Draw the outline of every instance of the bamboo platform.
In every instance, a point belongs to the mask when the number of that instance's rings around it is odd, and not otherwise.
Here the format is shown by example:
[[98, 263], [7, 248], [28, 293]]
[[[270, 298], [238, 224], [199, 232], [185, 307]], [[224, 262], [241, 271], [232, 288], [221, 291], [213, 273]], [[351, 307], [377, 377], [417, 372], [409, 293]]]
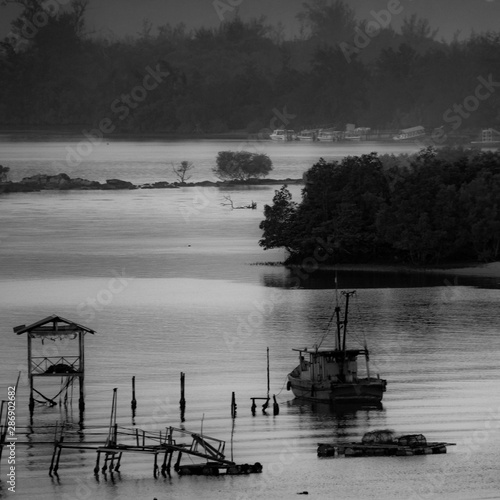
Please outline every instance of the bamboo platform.
[[[137, 428], [133, 429], [115, 426], [111, 435], [104, 444], [65, 442], [63, 433], [55, 440], [53, 454], [49, 471], [49, 475], [57, 475], [60, 464], [62, 449], [94, 450], [97, 454], [94, 474], [119, 472], [123, 455], [127, 455], [135, 453], [153, 455], [153, 475], [156, 479], [160, 473], [165, 477], [170, 474], [174, 452], [178, 454], [174, 469], [179, 475], [198, 475], [241, 474], [258, 473], [262, 471], [262, 466], [258, 463], [251, 465], [246, 464], [240, 465], [226, 458], [224, 454], [225, 442], [220, 440], [181, 429], [171, 427], [167, 428], [165, 433], [151, 433]], [[205, 459], [207, 463], [182, 465], [181, 460], [184, 455]], [[117, 443], [119, 437], [134, 443]], [[184, 438], [188, 438], [192, 442], [178, 442]], [[159, 464], [162, 455], [161, 468]]]
[[[443, 454], [447, 453], [447, 446], [455, 445], [455, 443], [437, 442], [427, 442], [426, 438], [421, 434], [415, 434], [402, 436], [398, 438], [383, 442], [366, 442], [370, 440], [363, 438], [363, 442], [337, 443], [318, 443], [318, 447], [317, 452], [319, 457], [334, 457], [338, 456], [353, 457], [378, 456], [411, 456], [420, 455]], [[386, 432], [384, 431], [374, 431], [377, 432]]]

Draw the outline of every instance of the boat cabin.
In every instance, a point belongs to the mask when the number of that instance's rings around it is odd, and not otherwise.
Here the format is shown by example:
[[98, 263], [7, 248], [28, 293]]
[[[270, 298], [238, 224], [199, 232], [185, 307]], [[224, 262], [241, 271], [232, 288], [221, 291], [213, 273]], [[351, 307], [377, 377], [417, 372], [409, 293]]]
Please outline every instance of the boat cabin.
[[405, 129], [401, 129], [398, 135], [396, 135], [393, 139], [397, 141], [398, 140], [404, 140], [411, 139], [423, 136], [425, 135], [425, 130], [423, 126], [417, 126]]
[[290, 141], [295, 140], [296, 136], [295, 132], [294, 130], [276, 129], [270, 135], [271, 140], [280, 141]]
[[351, 383], [357, 381], [358, 377], [357, 356], [366, 352], [358, 349], [345, 350], [321, 348], [315, 349], [304, 348], [302, 349], [292, 349], [299, 353], [299, 364], [292, 373], [292, 375], [302, 380], [344, 382]]

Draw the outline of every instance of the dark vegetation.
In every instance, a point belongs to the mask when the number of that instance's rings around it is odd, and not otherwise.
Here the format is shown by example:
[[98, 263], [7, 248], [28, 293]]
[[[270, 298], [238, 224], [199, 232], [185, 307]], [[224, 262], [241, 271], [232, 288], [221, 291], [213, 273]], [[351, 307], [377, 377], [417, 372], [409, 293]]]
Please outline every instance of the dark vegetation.
[[322, 159], [308, 170], [300, 204], [293, 202], [286, 186], [275, 192], [272, 206], [266, 205], [264, 211], [265, 219], [260, 225], [264, 235], [259, 244], [266, 249], [282, 247], [289, 251], [288, 263], [303, 263], [305, 259], [312, 258], [317, 263], [408, 262], [419, 265], [429, 265], [455, 261], [476, 260], [484, 262], [498, 260], [500, 256], [500, 153], [452, 148], [433, 149], [427, 148], [414, 155], [378, 155], [374, 153], [357, 157], [348, 157], [339, 162], [327, 163]]
[[216, 176], [223, 180], [230, 180], [245, 181], [251, 179], [265, 178], [272, 169], [272, 162], [266, 154], [260, 154], [243, 151], [222, 151], [218, 153], [216, 161], [216, 167], [212, 170]]
[[101, 133], [113, 132], [195, 134], [243, 130], [250, 134], [281, 126], [294, 129], [330, 125], [343, 130], [346, 123], [381, 129], [395, 129], [419, 125], [431, 128], [440, 127], [465, 134], [467, 130], [499, 126], [500, 87], [491, 86], [487, 103], [468, 101], [474, 112], [453, 108], [475, 93], [479, 77], [495, 82], [500, 82], [500, 37], [498, 33], [475, 34], [464, 40], [442, 41], [424, 18], [403, 18], [402, 28], [396, 32], [389, 26], [366, 38], [362, 48], [355, 46], [355, 34], [366, 31], [368, 20], [358, 20], [347, 2], [310, 0], [299, 15], [303, 29], [294, 39], [283, 39], [283, 26], [269, 26], [263, 18], [244, 22], [234, 15], [214, 29], [202, 28], [190, 31], [183, 25], [165, 24], [154, 30], [147, 20], [138, 36], [122, 39], [99, 37], [88, 32], [85, 23], [86, 0], [76, 0], [44, 17], [41, 0], [3, 0], [0, 4], [15, 3], [23, 6], [23, 12], [13, 24], [11, 35], [0, 43], [0, 127], [75, 127], [79, 130], [96, 130], [101, 123]]

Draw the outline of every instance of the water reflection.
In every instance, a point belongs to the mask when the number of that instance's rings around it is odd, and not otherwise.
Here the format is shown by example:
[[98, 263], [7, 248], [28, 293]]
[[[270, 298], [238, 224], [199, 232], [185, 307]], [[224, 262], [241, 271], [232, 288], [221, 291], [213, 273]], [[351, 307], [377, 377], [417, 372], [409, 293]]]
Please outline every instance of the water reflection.
[[273, 269], [262, 273], [261, 278], [262, 284], [267, 287], [284, 288], [325, 289], [335, 289], [335, 275], [340, 287], [345, 288], [363, 289], [370, 288], [411, 288], [447, 286], [451, 287], [462, 286], [479, 286], [483, 288], [500, 288], [500, 283], [497, 278], [474, 276], [454, 276], [443, 273], [427, 273], [423, 271], [376, 271], [354, 270], [324, 270], [311, 272], [299, 267], [287, 267], [279, 268], [273, 265]]
[[318, 437], [329, 440], [340, 440], [351, 439], [375, 428], [381, 428], [385, 426], [385, 410], [382, 404], [370, 406], [350, 405], [333, 405], [329, 403], [309, 402], [296, 398], [286, 403], [287, 408], [289, 415], [296, 415], [299, 421], [302, 420], [307, 423], [308, 428], [313, 427], [319, 432]]

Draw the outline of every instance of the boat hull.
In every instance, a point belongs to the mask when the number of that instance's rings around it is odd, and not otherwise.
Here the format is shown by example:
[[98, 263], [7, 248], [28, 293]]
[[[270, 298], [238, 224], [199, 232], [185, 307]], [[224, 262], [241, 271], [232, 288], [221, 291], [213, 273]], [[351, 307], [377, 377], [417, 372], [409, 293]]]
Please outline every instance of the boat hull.
[[288, 375], [289, 386], [295, 397], [312, 401], [323, 402], [332, 402], [342, 404], [377, 404], [381, 402], [386, 386], [386, 380], [373, 378], [367, 379], [361, 379], [354, 383], [345, 383], [326, 381], [313, 382], [309, 380], [300, 379], [291, 375]]

